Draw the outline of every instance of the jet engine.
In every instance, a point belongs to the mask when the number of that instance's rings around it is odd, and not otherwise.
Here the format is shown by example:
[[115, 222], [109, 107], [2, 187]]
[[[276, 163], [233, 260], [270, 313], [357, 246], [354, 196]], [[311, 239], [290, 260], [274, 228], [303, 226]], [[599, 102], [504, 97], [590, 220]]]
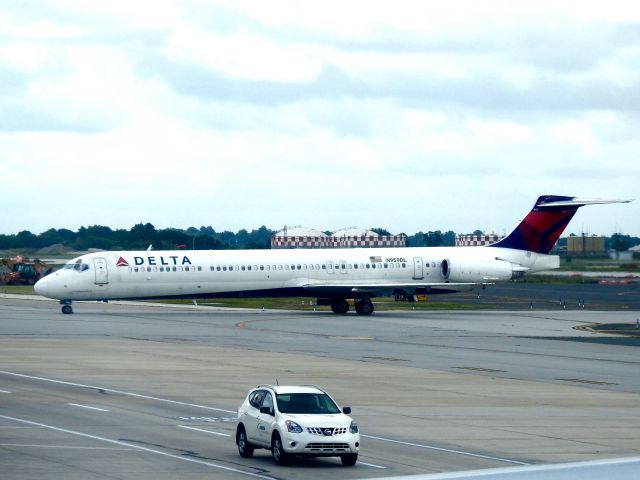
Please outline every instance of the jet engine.
[[496, 259], [476, 260], [472, 260], [466, 259], [453, 262], [449, 259], [444, 259], [441, 263], [441, 274], [447, 281], [455, 283], [482, 282], [505, 281], [513, 279], [522, 276], [522, 272], [516, 267], [508, 261]]

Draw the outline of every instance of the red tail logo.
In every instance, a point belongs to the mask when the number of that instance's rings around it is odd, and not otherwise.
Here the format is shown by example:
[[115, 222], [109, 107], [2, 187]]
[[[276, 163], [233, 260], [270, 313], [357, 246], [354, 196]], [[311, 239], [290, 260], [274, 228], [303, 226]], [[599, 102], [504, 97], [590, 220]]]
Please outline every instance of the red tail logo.
[[117, 259], [116, 265], [120, 267], [123, 266], [129, 266], [128, 262], [121, 256]]

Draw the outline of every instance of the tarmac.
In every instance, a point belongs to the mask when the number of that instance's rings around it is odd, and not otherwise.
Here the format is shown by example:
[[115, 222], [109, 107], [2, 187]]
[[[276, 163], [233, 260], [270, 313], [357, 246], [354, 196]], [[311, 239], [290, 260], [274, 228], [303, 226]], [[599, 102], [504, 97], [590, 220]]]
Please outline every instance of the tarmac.
[[[276, 478], [280, 479], [365, 478], [598, 459], [640, 455], [640, 392], [638, 338], [612, 333], [595, 333], [587, 327], [603, 323], [633, 324], [639, 316], [638, 310], [601, 311], [587, 308], [446, 312], [376, 312], [372, 317], [338, 316], [325, 312], [257, 311], [188, 306], [144, 305], [133, 303], [75, 303], [75, 315], [61, 315], [57, 303], [34, 298], [0, 296], [0, 462], [3, 479], [205, 478]], [[234, 414], [250, 388], [263, 382], [286, 384], [315, 384], [327, 389], [341, 405], [351, 406], [362, 433], [362, 449], [356, 467], [343, 467], [338, 459], [297, 459], [290, 467], [277, 467], [264, 449], [248, 460], [239, 457], [234, 442]]]

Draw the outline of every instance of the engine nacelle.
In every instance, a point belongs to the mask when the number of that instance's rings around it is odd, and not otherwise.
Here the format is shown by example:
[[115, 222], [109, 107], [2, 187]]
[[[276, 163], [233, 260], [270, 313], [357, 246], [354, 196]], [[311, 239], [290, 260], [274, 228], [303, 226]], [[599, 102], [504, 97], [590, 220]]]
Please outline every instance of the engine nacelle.
[[521, 273], [514, 271], [513, 265], [509, 262], [502, 260], [493, 259], [479, 260], [460, 260], [454, 263], [447, 259], [441, 261], [441, 273], [445, 280], [455, 283], [482, 282], [505, 281], [521, 276]]

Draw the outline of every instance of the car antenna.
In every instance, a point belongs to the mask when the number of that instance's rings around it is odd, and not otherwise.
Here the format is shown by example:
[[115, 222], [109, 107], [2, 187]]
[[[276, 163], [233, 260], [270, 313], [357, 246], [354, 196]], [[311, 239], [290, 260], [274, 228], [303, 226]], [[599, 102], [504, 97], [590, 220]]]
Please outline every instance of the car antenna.
[[278, 380], [276, 377], [276, 386], [279, 386]]

